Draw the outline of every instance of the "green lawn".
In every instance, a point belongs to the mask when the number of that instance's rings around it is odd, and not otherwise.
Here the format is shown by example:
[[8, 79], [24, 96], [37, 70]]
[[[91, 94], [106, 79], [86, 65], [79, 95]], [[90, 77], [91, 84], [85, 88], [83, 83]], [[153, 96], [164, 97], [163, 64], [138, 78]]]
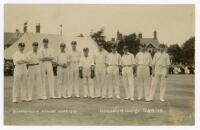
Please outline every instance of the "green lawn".
[[[13, 77], [5, 77], [4, 80], [5, 84], [4, 93], [4, 124], [7, 125], [194, 125], [194, 75], [173, 75], [168, 78], [168, 87], [166, 92], [166, 96], [167, 102], [162, 103], [158, 100], [150, 102], [140, 101], [136, 101], [132, 102], [127, 100], [109, 99], [87, 99], [81, 98], [59, 99], [51, 99], [44, 101], [39, 100], [35, 100], [31, 102], [25, 102], [14, 104], [12, 102], [12, 89]], [[121, 87], [121, 95], [123, 98], [124, 92], [123, 87]], [[157, 100], [159, 96], [158, 94], [158, 90], [156, 97]]]

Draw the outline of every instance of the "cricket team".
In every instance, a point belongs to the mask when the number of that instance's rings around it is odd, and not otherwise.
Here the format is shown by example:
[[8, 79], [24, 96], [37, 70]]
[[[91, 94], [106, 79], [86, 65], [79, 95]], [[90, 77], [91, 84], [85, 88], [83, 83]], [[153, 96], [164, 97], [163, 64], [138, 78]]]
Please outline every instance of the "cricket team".
[[[66, 51], [66, 43], [60, 43], [60, 50], [59, 54], [55, 55], [49, 45], [49, 40], [44, 37], [42, 48], [38, 50], [39, 42], [32, 42], [32, 51], [24, 53], [25, 43], [21, 42], [18, 45], [18, 51], [13, 56], [13, 60], [15, 67], [14, 72], [13, 95], [13, 102], [16, 103], [22, 101], [32, 101], [35, 93], [37, 99], [44, 100], [62, 98], [69, 98], [74, 96], [78, 98], [82, 97], [85, 98], [114, 98], [121, 99], [120, 91], [124, 89], [125, 95], [124, 99], [127, 100], [134, 101], [135, 81], [137, 81], [137, 100], [153, 101], [157, 86], [160, 86], [160, 101], [163, 102], [165, 101], [164, 97], [166, 88], [166, 80], [170, 63], [169, 56], [166, 52], [166, 47], [163, 43], [159, 45], [159, 49], [155, 54], [153, 58], [147, 50], [146, 44], [141, 44], [138, 52], [136, 56], [130, 53], [127, 46], [123, 46], [123, 55], [121, 56], [117, 51], [117, 47], [114, 43], [111, 48], [111, 53], [109, 53], [103, 49], [103, 45], [101, 42], [98, 46], [98, 51], [92, 56], [88, 47], [83, 49], [83, 54], [77, 50], [77, 41], [71, 41], [71, 49]], [[57, 68], [57, 75], [54, 79], [53, 67], [52, 64], [56, 64]], [[84, 90], [80, 97], [80, 86]], [[123, 89], [120, 88], [120, 79], [122, 79], [122, 83]], [[150, 66], [152, 69], [152, 75], [150, 75]]]

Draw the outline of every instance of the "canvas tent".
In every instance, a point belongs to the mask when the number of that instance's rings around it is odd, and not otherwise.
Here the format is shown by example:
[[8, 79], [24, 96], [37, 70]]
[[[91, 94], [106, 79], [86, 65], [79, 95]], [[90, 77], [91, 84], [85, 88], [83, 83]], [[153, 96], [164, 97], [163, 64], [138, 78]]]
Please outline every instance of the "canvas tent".
[[24, 53], [25, 51], [25, 53], [32, 50], [32, 43], [34, 42], [38, 42], [39, 44], [39, 48], [43, 47], [42, 46], [43, 37], [44, 38], [48, 38], [49, 40], [49, 47], [53, 48], [53, 50], [58, 51], [59, 49], [59, 44], [64, 41], [63, 40], [61, 36], [60, 35], [50, 34], [33, 33], [25, 33], [24, 35], [11, 46], [5, 50], [4, 54], [4, 58], [7, 59], [12, 59], [13, 54], [18, 50], [18, 43], [20, 42], [24, 42], [26, 46], [25, 47]]
[[18, 44], [19, 42], [23, 42], [27, 45], [26, 46], [24, 51], [25, 53], [32, 50], [32, 43], [36, 41], [37, 42], [39, 43], [39, 48], [43, 47], [42, 46], [43, 37], [44, 38], [48, 38], [49, 40], [49, 47], [52, 48], [56, 55], [59, 51], [59, 49], [60, 43], [65, 42], [66, 44], [67, 50], [71, 50], [71, 41], [77, 41], [77, 49], [82, 52], [84, 51], [82, 51], [84, 47], [88, 47], [90, 51], [90, 55], [91, 53], [93, 55], [97, 49], [97, 44], [89, 37], [80, 37], [66, 36], [62, 36], [55, 34], [50, 34], [32, 33], [25, 33], [21, 38], [14, 43], [13, 44], [13, 45], [6, 49], [4, 53], [4, 58], [7, 59], [12, 59], [13, 54], [18, 50]]

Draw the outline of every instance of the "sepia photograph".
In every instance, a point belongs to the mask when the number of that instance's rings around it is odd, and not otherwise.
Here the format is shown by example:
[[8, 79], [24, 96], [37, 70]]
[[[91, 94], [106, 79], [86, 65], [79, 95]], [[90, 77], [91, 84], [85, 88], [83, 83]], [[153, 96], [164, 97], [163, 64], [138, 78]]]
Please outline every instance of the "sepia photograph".
[[13, 125], [53, 125], [76, 126], [195, 126], [195, 9], [195, 4], [4, 4], [3, 32], [4, 60], [4, 84], [3, 89], [4, 97], [4, 125], [8, 126]]

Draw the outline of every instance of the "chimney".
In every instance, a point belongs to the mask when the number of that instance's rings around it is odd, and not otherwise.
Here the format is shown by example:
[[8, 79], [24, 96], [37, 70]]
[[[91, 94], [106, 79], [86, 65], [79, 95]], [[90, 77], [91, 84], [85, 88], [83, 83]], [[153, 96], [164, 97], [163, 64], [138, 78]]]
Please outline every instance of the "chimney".
[[40, 23], [37, 23], [36, 26], [36, 33], [40, 33]]
[[155, 29], [154, 34], [154, 39], [157, 39], [157, 31]]
[[24, 28], [23, 29], [25, 34], [27, 31], [28, 25], [27, 27], [28, 22], [25, 22], [24, 24]]
[[142, 33], [139, 33], [138, 36], [139, 39], [143, 38], [142, 37]]

